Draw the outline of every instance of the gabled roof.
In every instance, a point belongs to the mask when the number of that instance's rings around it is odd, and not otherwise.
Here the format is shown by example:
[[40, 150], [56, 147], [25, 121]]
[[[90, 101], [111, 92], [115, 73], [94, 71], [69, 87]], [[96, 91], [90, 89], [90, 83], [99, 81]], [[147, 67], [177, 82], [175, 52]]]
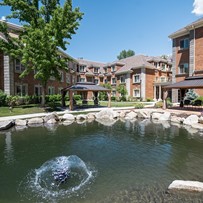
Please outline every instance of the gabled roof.
[[143, 67], [151, 69], [155, 69], [155, 66], [154, 66], [147, 61], [147, 57], [143, 55], [135, 55], [121, 60], [119, 61], [125, 64], [122, 68], [117, 71], [116, 74], [124, 74], [122, 73], [130, 72], [134, 69], [140, 68]]
[[192, 30], [196, 28], [201, 27], [203, 26], [203, 17], [191, 23], [184, 27], [169, 35], [169, 38], [173, 39], [179, 37], [186, 35], [188, 35], [190, 30]]

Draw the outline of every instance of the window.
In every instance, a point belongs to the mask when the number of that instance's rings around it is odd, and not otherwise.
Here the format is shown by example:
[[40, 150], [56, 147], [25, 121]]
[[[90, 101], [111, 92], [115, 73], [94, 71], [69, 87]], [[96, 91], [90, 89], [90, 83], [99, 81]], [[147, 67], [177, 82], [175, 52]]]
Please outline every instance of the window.
[[99, 84], [99, 80], [98, 79], [94, 79], [94, 83], [97, 84]]
[[107, 79], [106, 80], [105, 78], [104, 83], [107, 84]]
[[79, 72], [85, 72], [85, 67], [86, 66], [83, 65], [79, 66]]
[[85, 82], [85, 78], [80, 78], [80, 82]]
[[162, 68], [160, 68], [164, 71], [166, 71], [166, 64], [162, 64]]
[[138, 74], [134, 75], [133, 80], [134, 83], [139, 83], [140, 81], [140, 76], [141, 75]]
[[17, 72], [21, 72], [25, 70], [25, 67], [21, 64], [20, 60], [16, 59], [15, 62], [15, 69]]
[[48, 94], [51, 95], [55, 94], [55, 88], [53, 86], [49, 86], [48, 89]]
[[106, 74], [107, 72], [107, 68], [105, 66], [104, 71]]
[[64, 74], [61, 70], [60, 73], [61, 82], [64, 82]]
[[166, 82], [166, 77], [163, 76], [159, 79], [161, 79], [161, 83]]
[[125, 77], [124, 76], [120, 76], [120, 83], [125, 83]]
[[94, 68], [94, 73], [99, 73], [99, 68], [97, 67]]
[[179, 69], [179, 74], [185, 74], [189, 73], [189, 64], [187, 63], [183, 63], [185, 64], [180, 64]]
[[66, 74], [66, 83], [70, 83], [70, 74]]
[[36, 96], [40, 96], [42, 93], [42, 87], [39, 85], [35, 85], [34, 89], [34, 93]]
[[27, 95], [27, 85], [25, 84], [16, 84], [15, 87], [16, 95], [20, 96], [24, 96]]
[[180, 40], [180, 49], [185, 49], [189, 48], [189, 39], [187, 38]]
[[112, 96], [116, 97], [114, 96], [116, 96], [116, 91], [114, 89], [112, 92]]
[[58, 89], [58, 94], [61, 94], [61, 90], [64, 88], [60, 87]]
[[116, 78], [112, 78], [112, 84], [116, 84]]
[[111, 66], [111, 72], [115, 72], [115, 66]]
[[140, 97], [140, 90], [138, 89], [134, 89], [134, 97]]

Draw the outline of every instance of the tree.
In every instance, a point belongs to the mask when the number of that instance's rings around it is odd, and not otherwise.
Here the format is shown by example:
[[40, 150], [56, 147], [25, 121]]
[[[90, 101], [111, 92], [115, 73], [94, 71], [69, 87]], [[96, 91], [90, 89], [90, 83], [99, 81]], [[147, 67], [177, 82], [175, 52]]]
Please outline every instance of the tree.
[[45, 92], [48, 80], [53, 76], [60, 81], [60, 70], [67, 69], [67, 62], [70, 58], [61, 57], [60, 49], [66, 50], [66, 45], [70, 43], [68, 41], [79, 27], [79, 20], [81, 20], [83, 15], [78, 8], [72, 9], [72, 0], [65, 0], [64, 6], [60, 5], [60, 0], [20, 0], [16, 1], [10, 0], [3, 0], [0, 6], [10, 6], [12, 13], [6, 18], [14, 18], [19, 20], [23, 25], [18, 38], [13, 38], [9, 35], [6, 23], [0, 23], [0, 31], [5, 35], [6, 41], [0, 39], [0, 46], [3, 51], [13, 57], [13, 58], [20, 59], [22, 64], [25, 68], [20, 77], [24, 77], [32, 71], [35, 73], [34, 78], [40, 80], [42, 87], [42, 105], [45, 105]]
[[122, 59], [132, 56], [136, 55], [135, 54], [135, 52], [134, 51], [129, 49], [128, 51], [124, 50], [123, 49], [117, 57], [117, 59], [121, 60]]
[[121, 100], [126, 100], [126, 96], [128, 92], [127, 91], [126, 86], [123, 84], [119, 84], [119, 85], [116, 90], [119, 91], [117, 92], [121, 94]]
[[[108, 100], [108, 97], [107, 92], [100, 92], [99, 95], [99, 100], [104, 100], [102, 101], [107, 100]], [[101, 86], [104, 87], [110, 90], [112, 89], [112, 87], [110, 83], [106, 83]]]

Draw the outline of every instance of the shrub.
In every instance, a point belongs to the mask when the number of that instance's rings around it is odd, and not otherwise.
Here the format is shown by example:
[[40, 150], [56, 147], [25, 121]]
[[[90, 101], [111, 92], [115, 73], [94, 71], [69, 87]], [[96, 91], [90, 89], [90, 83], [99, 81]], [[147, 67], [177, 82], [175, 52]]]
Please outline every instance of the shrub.
[[73, 96], [74, 100], [79, 101], [77, 100], [81, 100], [81, 95], [75, 95]]
[[114, 96], [112, 96], [111, 99], [112, 101], [116, 101], [116, 97]]
[[144, 108], [144, 104], [142, 103], [135, 103], [135, 107], [136, 109], [140, 109]]
[[155, 108], [162, 108], [163, 106], [163, 102], [161, 101], [157, 102], [156, 101]]
[[1, 89], [0, 92], [0, 106], [5, 106], [6, 104], [6, 100], [7, 96]]
[[120, 99], [120, 101], [126, 101], [126, 97], [125, 96], [121, 96]]
[[195, 99], [196, 100], [201, 100], [203, 103], [203, 96], [200, 96]]
[[102, 101], [107, 101], [108, 100], [108, 96], [106, 92], [100, 92], [99, 95], [99, 100]]
[[152, 102], [154, 100], [151, 98], [146, 98], [147, 103], [148, 102]]

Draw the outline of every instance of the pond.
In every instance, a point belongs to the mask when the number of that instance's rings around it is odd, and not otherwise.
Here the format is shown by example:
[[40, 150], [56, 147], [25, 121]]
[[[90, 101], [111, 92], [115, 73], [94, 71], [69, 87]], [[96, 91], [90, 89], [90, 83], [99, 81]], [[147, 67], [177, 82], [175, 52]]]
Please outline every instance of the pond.
[[[60, 125], [49, 127], [35, 127], [17, 130], [14, 127], [11, 131], [1, 132], [0, 137], [0, 202], [8, 203], [17, 202], [103, 202], [178, 202], [202, 202], [203, 195], [195, 193], [168, 193], [167, 188], [172, 181], [178, 179], [203, 181], [203, 138], [199, 133], [191, 134], [184, 128], [180, 128], [171, 125], [155, 124], [148, 120], [141, 120], [139, 121], [117, 121], [113, 126], [105, 126], [95, 121], [81, 124], [74, 123], [68, 126]], [[61, 175], [63, 169], [67, 169], [67, 173], [62, 175], [62, 179], [57, 178]], [[58, 176], [52, 175], [59, 172]]]

